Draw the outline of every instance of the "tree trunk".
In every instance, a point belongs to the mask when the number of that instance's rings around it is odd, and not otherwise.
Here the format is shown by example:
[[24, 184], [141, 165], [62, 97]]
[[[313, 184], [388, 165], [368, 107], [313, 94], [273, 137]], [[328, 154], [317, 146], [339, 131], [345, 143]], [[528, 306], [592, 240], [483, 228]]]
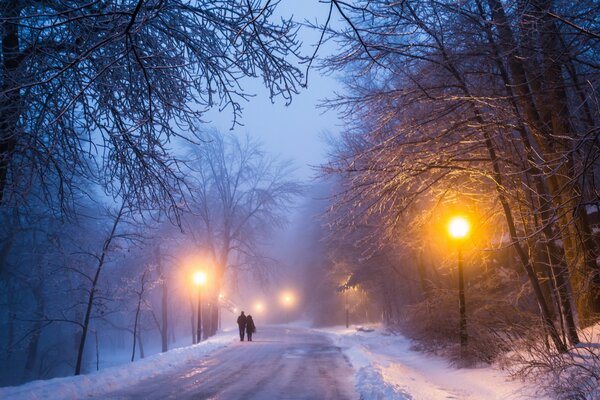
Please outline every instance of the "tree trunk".
[[145, 356], [143, 344], [141, 333], [141, 331], [138, 331], [137, 337], [137, 341], [140, 353], [140, 359], [146, 358], [145, 357]]
[[156, 260], [157, 262], [159, 275], [161, 280], [161, 289], [162, 293], [161, 300], [161, 327], [160, 331], [161, 337], [161, 351], [164, 352], [168, 351], [168, 332], [169, 328], [168, 321], [168, 282], [167, 277], [165, 273], [162, 268], [162, 261], [161, 257], [160, 246], [157, 246], [156, 251]]
[[137, 330], [139, 318], [140, 310], [141, 310], [142, 296], [140, 293], [138, 296], [138, 301], [135, 316], [133, 332], [133, 340], [132, 351], [131, 362], [133, 362], [135, 358], [136, 342], [136, 341], [138, 334]]
[[587, 214], [585, 208], [578, 205], [582, 197], [582, 191], [576, 178], [571, 142], [568, 138], [575, 137], [570, 121], [571, 113], [568, 106], [563, 71], [565, 60], [564, 49], [560, 46], [561, 38], [554, 19], [550, 18], [545, 11], [550, 5], [543, 1], [534, 1], [539, 9], [539, 21], [541, 25], [540, 31], [543, 56], [543, 69], [546, 89], [542, 106], [551, 123], [555, 145], [556, 157], [566, 158], [566, 162], [561, 162], [556, 175], [559, 180], [559, 187], [561, 196], [556, 196], [565, 207], [565, 214], [566, 231], [570, 236], [569, 244], [573, 247], [571, 258], [574, 271], [571, 277], [576, 292], [580, 322], [584, 327], [593, 324], [596, 320], [593, 314], [600, 314], [600, 286], [589, 278], [599, 272], [596, 260], [598, 253], [587, 219]]
[[89, 293], [84, 320], [82, 324], [81, 337], [79, 344], [75, 371], [75, 375], [80, 375], [83, 355], [85, 348], [85, 344], [90, 322], [91, 312], [93, 307], [95, 295], [101, 271], [105, 261], [105, 258], [109, 250], [110, 245], [115, 237], [117, 227], [120, 221], [124, 211], [126, 202], [123, 201], [112, 227], [109, 237], [105, 240], [95, 273]]
[[196, 336], [196, 331], [197, 327], [195, 325], [195, 313], [196, 315], [194, 304], [192, 297], [190, 297], [190, 309], [191, 313], [190, 318], [191, 325], [192, 339], [192, 344], [196, 344], [198, 342]]
[[[564, 248], [557, 246], [555, 240], [556, 236], [553, 224], [553, 214], [550, 207], [551, 199], [544, 182], [542, 171], [537, 167], [536, 157], [528, 136], [519, 107], [514, 85], [510, 80], [508, 72], [505, 68], [493, 35], [488, 25], [485, 25], [485, 31], [506, 89], [508, 97], [517, 119], [517, 131], [526, 152], [526, 158], [529, 168], [524, 172], [533, 178], [535, 190], [532, 194], [538, 199], [541, 219], [541, 229], [546, 241], [553, 283], [557, 291], [556, 296], [566, 329], [569, 334], [569, 341], [573, 344], [579, 343], [571, 302], [568, 270], [565, 264]], [[477, 3], [482, 17], [484, 14], [480, 2]], [[535, 111], [531, 111], [529, 115], [535, 115]], [[505, 32], [505, 36], [510, 35]], [[522, 87], [520, 91], [524, 93]]]
[[417, 268], [420, 282], [421, 290], [423, 298], [428, 299], [431, 291], [431, 285], [428, 279], [424, 261], [423, 260], [423, 251], [424, 250], [420, 249], [417, 258]]
[[161, 285], [162, 290], [161, 305], [161, 321], [162, 325], [161, 332], [161, 351], [164, 352], [168, 351], [168, 331], [169, 327], [168, 322], [168, 285], [165, 279]]
[[19, 67], [21, 60], [19, 37], [19, 15], [23, 6], [21, 1], [9, 0], [2, 8], [3, 25], [2, 34], [2, 55], [3, 67], [0, 71], [2, 83], [0, 101], [0, 204], [2, 204], [12, 156], [17, 143], [19, 117], [21, 113], [21, 101], [20, 91], [16, 89], [19, 83]]
[[[229, 254], [228, 255], [228, 251], [221, 259], [219, 264], [215, 272], [215, 290], [213, 294], [214, 297], [212, 302], [214, 306], [210, 314], [211, 324], [212, 328], [211, 332], [211, 336], [216, 335], [219, 325], [219, 320], [221, 311], [219, 295], [222, 291], [223, 279], [224, 276]], [[229, 246], [229, 242], [227, 242], [227, 246]]]
[[202, 305], [203, 316], [202, 325], [203, 333], [202, 331], [203, 340], [207, 340], [210, 336], [214, 335], [213, 330], [213, 308], [214, 308], [213, 304], [214, 298], [206, 296]]
[[91, 313], [93, 306], [94, 298], [99, 276], [103, 262], [103, 258], [97, 268], [89, 293], [84, 320], [82, 326], [81, 335], [79, 343], [76, 365], [75, 370], [75, 375], [80, 375], [83, 355], [85, 348], [85, 343], [89, 326]]
[[44, 314], [44, 301], [42, 289], [42, 285], [38, 283], [33, 291], [33, 294], [36, 300], [36, 307], [35, 314], [37, 319], [34, 324], [30, 341], [28, 346], [27, 355], [25, 366], [25, 372], [32, 371], [34, 370], [34, 365], [37, 358], [37, 353], [38, 351], [42, 328], [42, 322], [41, 318]]
[[94, 330], [95, 341], [96, 359], [96, 370], [99, 371], [99, 346], [98, 333], [98, 329]]
[[170, 344], [171, 343], [176, 343], [176, 337], [174, 328], [171, 326], [169, 329]]
[[14, 341], [15, 324], [14, 322], [16, 318], [17, 307], [14, 300], [15, 298], [15, 290], [13, 282], [7, 279], [7, 289], [8, 315], [8, 330], [6, 351], [6, 355], [7, 365], [11, 364], [12, 360]]
[[[547, 24], [541, 31], [544, 56], [544, 63], [539, 69], [543, 71], [546, 89], [544, 95], [532, 93], [531, 82], [538, 83], [528, 79], [521, 55], [515, 42], [501, 2], [497, 0], [487, 0], [500, 36], [500, 46], [508, 56], [508, 65], [513, 79], [511, 87], [515, 90], [517, 102], [525, 117], [545, 160], [553, 160], [547, 166], [549, 172], [547, 182], [551, 199], [558, 216], [558, 222], [571, 281], [576, 294], [580, 293], [591, 292], [593, 296], [581, 297], [577, 300], [580, 322], [587, 323], [586, 316], [590, 308], [595, 309], [597, 298], [581, 278], [586, 275], [583, 264], [588, 271], [595, 268], [592, 249], [578, 246], [576, 241], [578, 225], [578, 220], [573, 218], [573, 213], [577, 214], [577, 205], [575, 200], [580, 196], [573, 174], [572, 159], [565, 161], [565, 157], [570, 158], [569, 142], [563, 139], [569, 135], [568, 111], [561, 73], [560, 57], [553, 47], [557, 45], [555, 29]], [[537, 16], [542, 22], [549, 17], [543, 12]], [[538, 106], [545, 110], [540, 113]]]
[[511, 240], [521, 260], [523, 266], [528, 276], [536, 297], [545, 326], [557, 350], [562, 353], [566, 352], [567, 348], [560, 338], [552, 320], [550, 312], [531, 261], [522, 247], [519, 241], [510, 207], [503, 193], [501, 177], [498, 162], [491, 139], [488, 134], [485, 134], [485, 140], [493, 167], [494, 173], [494, 177], [497, 183], [496, 189], [498, 197], [503, 209], [509, 230]]
[[541, 244], [530, 240], [531, 244], [527, 246], [534, 250], [530, 256], [533, 260], [534, 270], [539, 278], [544, 296], [547, 300], [550, 316], [554, 320], [558, 311], [554, 301], [550, 301], [555, 299], [558, 301], [557, 293], [551, 268], [551, 264], [548, 258], [547, 248], [542, 242]]
[[218, 295], [217, 295], [213, 297], [213, 301], [211, 303], [212, 306], [210, 311], [211, 327], [210, 336], [214, 336], [218, 332], [219, 318], [220, 307], [219, 306], [219, 300]]

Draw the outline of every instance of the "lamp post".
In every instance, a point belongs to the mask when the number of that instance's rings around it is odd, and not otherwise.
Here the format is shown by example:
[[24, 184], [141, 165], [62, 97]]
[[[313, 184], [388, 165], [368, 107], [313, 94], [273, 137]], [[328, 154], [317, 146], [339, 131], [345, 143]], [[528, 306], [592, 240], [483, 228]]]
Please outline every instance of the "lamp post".
[[349, 312], [348, 293], [348, 289], [347, 287], [344, 291], [345, 301], [345, 316], [346, 328], [349, 328]]
[[194, 283], [198, 288], [198, 293], [197, 298], [198, 296], [197, 311], [197, 343], [199, 343], [202, 339], [201, 333], [202, 329], [202, 311], [201, 292], [202, 286], [204, 286], [207, 280], [206, 272], [202, 271], [198, 271], [194, 273], [193, 279]]
[[448, 225], [448, 231], [451, 237], [457, 241], [457, 256], [459, 300], [459, 312], [460, 316], [459, 325], [459, 330], [461, 349], [461, 356], [462, 354], [462, 350], [466, 347], [468, 340], [464, 285], [463, 259], [462, 248], [463, 240], [468, 236], [470, 229], [469, 221], [465, 217], [457, 216], [451, 219]]
[[218, 298], [218, 303], [217, 308], [218, 306], [218, 330], [220, 331], [222, 328], [222, 319], [221, 304], [224, 298], [224, 295], [221, 293], [219, 293]]

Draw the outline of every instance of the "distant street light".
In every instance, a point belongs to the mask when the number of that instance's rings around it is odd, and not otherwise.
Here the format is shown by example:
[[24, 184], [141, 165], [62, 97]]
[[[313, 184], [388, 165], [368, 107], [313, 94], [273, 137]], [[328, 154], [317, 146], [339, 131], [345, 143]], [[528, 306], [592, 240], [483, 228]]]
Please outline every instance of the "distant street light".
[[197, 315], [197, 343], [201, 342], [202, 335], [201, 337], [202, 325], [202, 312], [201, 291], [202, 287], [206, 284], [207, 280], [207, 274], [203, 271], [196, 271], [193, 276], [193, 280], [194, 284], [198, 286], [198, 292]]
[[263, 303], [261, 302], [256, 302], [254, 306], [254, 311], [255, 309], [256, 314], [263, 314], [265, 310], [265, 307]]
[[345, 283], [341, 284], [336, 290], [337, 293], [343, 293], [344, 298], [345, 320], [346, 328], [349, 328], [349, 312], [348, 291], [352, 288], [349, 284], [353, 276], [349, 276]]
[[468, 340], [467, 325], [465, 300], [464, 281], [463, 264], [462, 245], [470, 230], [470, 223], [465, 217], [459, 216], [455, 216], [450, 221], [448, 225], [448, 230], [449, 234], [457, 243], [457, 255], [459, 287], [459, 313], [460, 315], [459, 330], [461, 349], [461, 357], [463, 349], [466, 347]]
[[285, 309], [286, 313], [286, 323], [290, 322], [289, 314], [290, 310], [294, 305], [295, 299], [294, 295], [288, 292], [284, 292], [281, 297], [281, 301]]

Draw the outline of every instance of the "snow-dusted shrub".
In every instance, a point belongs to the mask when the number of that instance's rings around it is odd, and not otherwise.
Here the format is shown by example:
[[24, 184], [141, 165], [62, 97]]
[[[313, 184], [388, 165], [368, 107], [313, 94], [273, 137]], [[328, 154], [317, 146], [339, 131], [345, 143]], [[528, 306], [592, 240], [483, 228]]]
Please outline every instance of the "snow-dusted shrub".
[[535, 325], [539, 323], [539, 319], [529, 311], [519, 308], [507, 300], [499, 300], [491, 301], [485, 294], [474, 291], [469, 293], [466, 300], [468, 344], [465, 349], [461, 349], [459, 339], [459, 311], [457, 301], [458, 295], [456, 290], [436, 289], [434, 293], [423, 301], [408, 307], [403, 328], [404, 333], [421, 344], [422, 349], [444, 354], [458, 365], [465, 366], [476, 364], [481, 362], [492, 363], [501, 355], [512, 350], [515, 342], [522, 340]]
[[405, 335], [422, 343], [424, 348], [435, 351], [439, 351], [451, 342], [458, 342], [458, 323], [459, 317], [455, 291], [438, 289], [435, 294], [418, 303], [406, 307], [405, 314], [405, 318], [402, 330]]
[[572, 348], [565, 354], [560, 354], [547, 346], [547, 342], [542, 335], [531, 335], [519, 345], [518, 350], [507, 355], [505, 362], [514, 377], [525, 378], [538, 382], [541, 391], [546, 395], [559, 400], [591, 400], [600, 399], [600, 347], [597, 340], [593, 340], [591, 332], [580, 334], [582, 343]]

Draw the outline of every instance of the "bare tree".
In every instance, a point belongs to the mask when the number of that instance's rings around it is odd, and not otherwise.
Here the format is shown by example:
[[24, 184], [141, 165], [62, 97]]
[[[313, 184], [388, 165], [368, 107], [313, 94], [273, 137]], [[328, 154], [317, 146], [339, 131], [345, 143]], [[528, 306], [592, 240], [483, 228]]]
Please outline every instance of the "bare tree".
[[[264, 253], [262, 243], [275, 228], [280, 227], [287, 221], [286, 212], [293, 198], [301, 192], [301, 185], [290, 176], [292, 171], [289, 163], [278, 161], [264, 154], [260, 144], [246, 136], [242, 140], [230, 134], [222, 134], [216, 131], [209, 131], [202, 134], [206, 145], [194, 147], [190, 154], [190, 164], [189, 185], [192, 191], [190, 205], [191, 213], [184, 226], [193, 236], [198, 247], [207, 249], [214, 262], [214, 270], [211, 277], [213, 290], [211, 304], [218, 304], [218, 294], [227, 272], [248, 272], [263, 281], [269, 274], [273, 262]], [[213, 307], [208, 323], [210, 328], [207, 334], [212, 335], [217, 330], [218, 307]]]
[[[128, 0], [120, 2], [94, 1], [78, 4], [55, 0], [41, 2], [11, 0], [0, 3], [0, 14], [2, 43], [0, 77], [0, 201], [19, 198], [26, 192], [32, 176], [45, 177], [50, 171], [60, 178], [59, 195], [69, 195], [72, 176], [81, 176], [102, 183], [110, 193], [117, 193], [122, 183], [131, 188], [132, 201], [151, 203], [173, 198], [178, 191], [177, 160], [171, 154], [168, 143], [176, 136], [188, 139], [184, 133], [193, 121], [210, 107], [231, 108], [235, 122], [241, 111], [240, 102], [248, 97], [239, 84], [242, 77], [261, 77], [271, 96], [281, 96], [289, 102], [303, 74], [287, 58], [295, 56], [298, 48], [293, 22], [286, 20], [272, 21], [278, 1], [235, 0], [201, 1]], [[90, 160], [101, 168], [89, 167]]]
[[[597, 251], [585, 205], [597, 201], [583, 188], [598, 169], [598, 146], [589, 142], [600, 121], [589, 112], [589, 99], [595, 96], [599, 85], [598, 54], [592, 47], [597, 40], [593, 33], [599, 25], [585, 16], [598, 11], [594, 2], [514, 2], [504, 3], [492, 1], [485, 3], [358, 1], [349, 3], [332, 0], [329, 8], [347, 22], [337, 33], [325, 26], [322, 31], [341, 44], [339, 54], [326, 60], [326, 67], [359, 77], [346, 82], [349, 92], [330, 103], [340, 109], [349, 124], [340, 147], [325, 170], [343, 176], [344, 189], [338, 198], [338, 226], [358, 225], [380, 214], [388, 240], [393, 240], [399, 228], [425, 229], [446, 209], [461, 207], [496, 223], [498, 211], [503, 214], [510, 244], [515, 249], [535, 294], [546, 332], [551, 336], [555, 348], [564, 353], [567, 349], [555, 324], [552, 300], [554, 296], [570, 343], [578, 344], [576, 317], [583, 326], [594, 320], [599, 297]], [[552, 290], [545, 292], [535, 266], [547, 264], [546, 276]], [[425, 238], [425, 234], [403, 235], [402, 241], [411, 244], [411, 237]], [[548, 250], [549, 258], [533, 250], [540, 244]], [[583, 90], [578, 75], [585, 76], [590, 85]], [[577, 314], [570, 308], [572, 293], [577, 301]]]
[[98, 291], [98, 287], [100, 280], [100, 275], [106, 263], [115, 241], [124, 240], [131, 237], [131, 233], [126, 233], [119, 229], [123, 223], [129, 212], [127, 197], [122, 202], [113, 218], [112, 225], [108, 234], [103, 242], [101, 250], [97, 253], [89, 254], [95, 259], [97, 263], [91, 276], [85, 275], [89, 282], [88, 295], [83, 320], [80, 324], [81, 328], [81, 334], [78, 347], [77, 360], [75, 368], [75, 375], [79, 375], [81, 372], [82, 363], [87, 335], [90, 325], [91, 317]]
[[[138, 278], [138, 282], [131, 282], [137, 286], [132, 289], [136, 297], [136, 302], [135, 313], [132, 336], [132, 349], [131, 362], [135, 360], [136, 342], [139, 338], [139, 343], [140, 349], [142, 349], [141, 336], [138, 327], [142, 312], [147, 308], [146, 300], [145, 296], [159, 283], [155, 280], [153, 280], [153, 275], [156, 268], [154, 265], [147, 265], [142, 271], [141, 275]], [[141, 355], [143, 358], [143, 350], [141, 350]]]

